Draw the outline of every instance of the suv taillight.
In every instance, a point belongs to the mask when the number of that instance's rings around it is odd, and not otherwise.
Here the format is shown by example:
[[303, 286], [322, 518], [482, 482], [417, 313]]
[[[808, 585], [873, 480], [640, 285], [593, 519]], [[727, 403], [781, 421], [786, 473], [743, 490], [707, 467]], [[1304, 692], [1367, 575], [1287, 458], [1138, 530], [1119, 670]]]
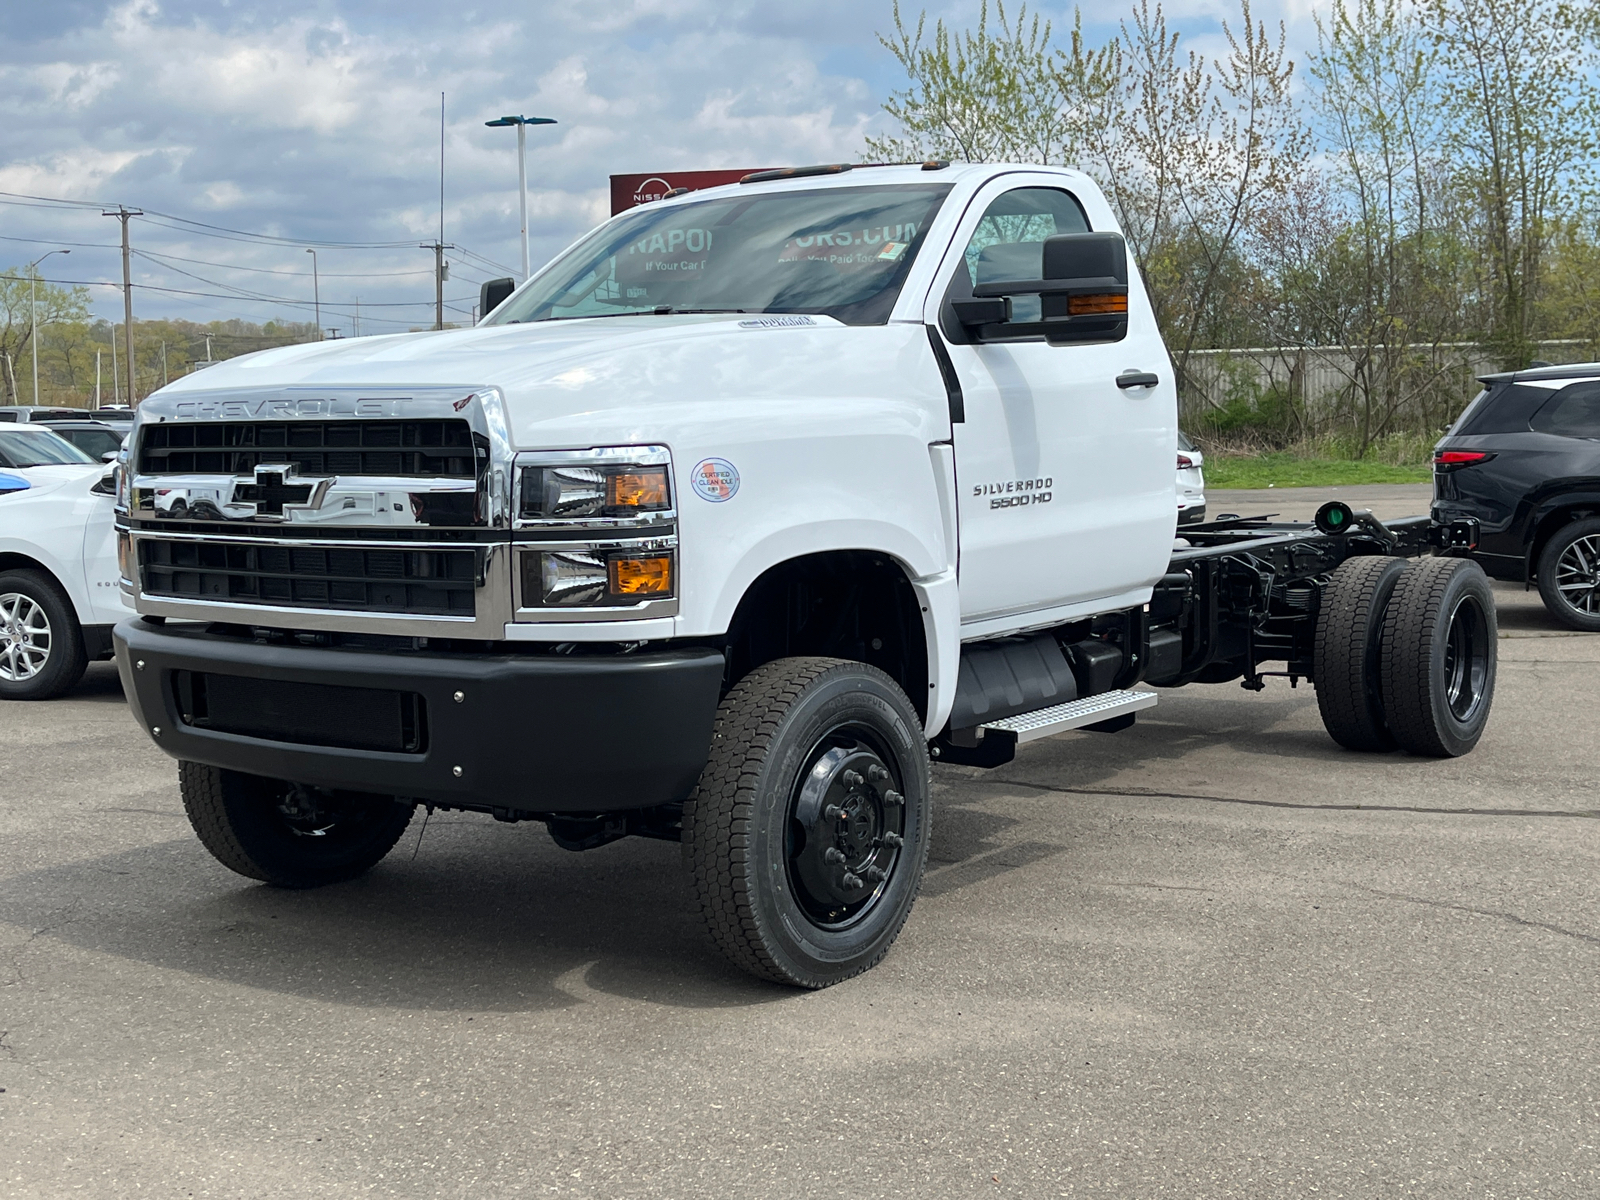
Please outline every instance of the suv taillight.
[[1177, 469], [1182, 470], [1189, 469], [1195, 466], [1193, 460], [1188, 456], [1180, 452], [1177, 456]]
[[1496, 455], [1489, 452], [1469, 451], [1439, 451], [1434, 458], [1435, 471], [1448, 472], [1489, 461]]

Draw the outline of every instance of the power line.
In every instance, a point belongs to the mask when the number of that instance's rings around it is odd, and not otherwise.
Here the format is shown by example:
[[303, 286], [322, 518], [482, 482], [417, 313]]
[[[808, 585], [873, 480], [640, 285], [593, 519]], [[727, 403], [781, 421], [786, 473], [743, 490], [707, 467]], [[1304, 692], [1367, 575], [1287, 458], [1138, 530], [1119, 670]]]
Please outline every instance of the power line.
[[[163, 252], [145, 250], [140, 252], [143, 257], [210, 266], [231, 270], [264, 273], [304, 278], [304, 271], [244, 266], [240, 264], [217, 262], [213, 260], [202, 260], [167, 254]], [[345, 273], [320, 272], [323, 278], [352, 278], [359, 279], [427, 275], [432, 273], [426, 268], [405, 271]]]

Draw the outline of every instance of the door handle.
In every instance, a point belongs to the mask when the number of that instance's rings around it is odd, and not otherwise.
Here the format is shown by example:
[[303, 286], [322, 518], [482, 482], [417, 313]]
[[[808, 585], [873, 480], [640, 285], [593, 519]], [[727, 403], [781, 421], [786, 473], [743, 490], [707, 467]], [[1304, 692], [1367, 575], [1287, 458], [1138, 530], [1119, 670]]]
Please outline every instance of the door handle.
[[1122, 389], [1153, 387], [1160, 383], [1157, 375], [1151, 372], [1131, 371], [1126, 371], [1116, 376], [1116, 385]]

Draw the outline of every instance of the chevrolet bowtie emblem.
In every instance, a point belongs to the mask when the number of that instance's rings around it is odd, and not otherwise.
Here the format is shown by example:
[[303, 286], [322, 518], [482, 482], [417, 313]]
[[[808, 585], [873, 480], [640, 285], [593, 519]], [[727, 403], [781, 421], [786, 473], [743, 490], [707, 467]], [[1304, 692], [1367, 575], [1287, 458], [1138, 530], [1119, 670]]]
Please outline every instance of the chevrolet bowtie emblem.
[[[285, 506], [315, 510], [320, 508], [329, 486], [334, 482], [334, 477], [300, 478], [295, 464], [260, 464], [255, 467], [253, 484], [236, 489], [235, 500], [253, 500], [257, 519], [285, 520]], [[248, 491], [249, 495], [239, 495], [240, 491]]]

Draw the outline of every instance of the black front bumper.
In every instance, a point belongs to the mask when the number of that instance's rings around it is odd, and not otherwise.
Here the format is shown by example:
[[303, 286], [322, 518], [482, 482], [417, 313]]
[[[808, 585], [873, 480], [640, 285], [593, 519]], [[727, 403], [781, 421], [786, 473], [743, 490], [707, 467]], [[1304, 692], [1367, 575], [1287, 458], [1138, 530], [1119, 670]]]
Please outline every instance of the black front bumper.
[[[418, 652], [396, 653], [269, 644], [208, 634], [196, 626], [160, 626], [135, 618], [115, 627], [116, 660], [133, 713], [164, 751], [176, 758], [309, 785], [411, 797], [444, 804], [525, 812], [614, 812], [681, 800], [690, 793], [706, 761], [725, 663], [718, 651], [700, 648], [620, 655], [479, 655]], [[327, 705], [329, 730], [345, 727], [342, 697], [357, 705], [377, 695], [403, 696], [421, 724], [412, 751], [316, 744], [316, 713], [282, 711], [282, 697], [297, 694]], [[223, 677], [231, 694], [249, 696], [249, 680], [261, 681], [262, 704], [248, 719], [251, 736], [204, 727], [190, 710], [194, 676]], [[275, 712], [281, 714], [280, 738], [271, 735]]]

